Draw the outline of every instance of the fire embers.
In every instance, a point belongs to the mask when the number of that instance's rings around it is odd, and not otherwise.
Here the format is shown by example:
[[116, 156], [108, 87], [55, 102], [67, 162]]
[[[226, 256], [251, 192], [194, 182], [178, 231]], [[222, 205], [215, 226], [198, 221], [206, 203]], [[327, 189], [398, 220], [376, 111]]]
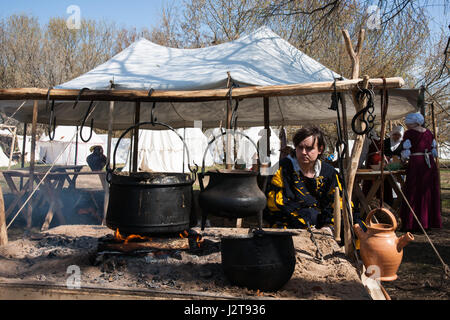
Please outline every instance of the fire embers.
[[183, 232], [179, 234], [180, 237], [184, 239], [184, 238], [188, 238], [189, 240], [190, 248], [196, 248], [194, 247], [200, 248], [204, 240], [202, 236], [194, 231], [190, 230], [190, 232], [189, 232], [186, 230], [183, 231]]
[[114, 236], [115, 240], [119, 241], [123, 241], [124, 244], [126, 244], [131, 240], [137, 239], [140, 240], [148, 241], [152, 241], [152, 238], [135, 234], [129, 235], [126, 237], [122, 236], [119, 231], [119, 229], [116, 229]]
[[98, 247], [99, 251], [118, 251], [126, 253], [140, 252], [152, 250], [193, 250], [197, 252], [202, 250], [205, 244], [205, 239], [198, 233], [192, 230], [184, 230], [183, 232], [176, 234], [169, 234], [154, 236], [136, 234], [126, 235], [121, 234], [119, 229], [116, 229], [113, 236], [111, 235], [100, 239]]

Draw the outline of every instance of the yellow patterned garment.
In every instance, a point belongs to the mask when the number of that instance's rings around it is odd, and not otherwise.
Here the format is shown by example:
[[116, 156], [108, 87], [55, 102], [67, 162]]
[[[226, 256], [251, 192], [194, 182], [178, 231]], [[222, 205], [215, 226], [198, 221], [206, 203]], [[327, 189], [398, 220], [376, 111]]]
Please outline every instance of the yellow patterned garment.
[[309, 178], [303, 175], [300, 170], [295, 170], [294, 166], [296, 159], [290, 156], [281, 160], [279, 164], [279, 168], [273, 176], [267, 188], [267, 206], [264, 212], [264, 218], [273, 228], [301, 228], [305, 227], [307, 221], [318, 228], [333, 222], [333, 211], [335, 187], [337, 186], [342, 190], [339, 180], [337, 171], [329, 164], [322, 162], [320, 171], [315, 178]]

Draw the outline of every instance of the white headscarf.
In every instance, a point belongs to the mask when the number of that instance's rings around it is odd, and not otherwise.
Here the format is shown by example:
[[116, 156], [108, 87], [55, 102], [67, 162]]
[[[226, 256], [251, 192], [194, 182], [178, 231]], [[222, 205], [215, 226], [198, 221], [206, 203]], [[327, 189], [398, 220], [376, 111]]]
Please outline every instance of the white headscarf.
[[424, 122], [424, 117], [419, 113], [411, 113], [405, 116], [405, 123], [408, 124], [412, 124], [416, 123], [420, 125], [422, 125]]
[[[403, 137], [404, 129], [401, 125], [397, 125], [399, 126], [394, 126], [390, 133], [390, 137], [391, 151], [393, 151], [397, 149], [401, 142]], [[395, 141], [393, 139], [393, 134], [395, 133], [399, 133], [400, 135], [400, 136], [399, 140]]]

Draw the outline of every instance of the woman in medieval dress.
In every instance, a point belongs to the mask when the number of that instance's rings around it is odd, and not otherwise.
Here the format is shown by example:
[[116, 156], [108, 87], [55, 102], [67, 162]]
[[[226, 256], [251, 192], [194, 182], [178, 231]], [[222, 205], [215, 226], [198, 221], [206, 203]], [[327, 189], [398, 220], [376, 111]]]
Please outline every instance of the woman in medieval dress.
[[[424, 119], [420, 113], [412, 113], [405, 116], [405, 123], [408, 129], [405, 133], [403, 139], [401, 156], [404, 161], [408, 160], [406, 172], [405, 195], [411, 207], [425, 230], [432, 228], [442, 228], [440, 201], [439, 183], [437, 166], [434, 158], [437, 157], [436, 142], [431, 131], [423, 127]], [[401, 208], [400, 216], [402, 223], [402, 231], [411, 231], [416, 232], [421, 230], [408, 205], [403, 201]]]

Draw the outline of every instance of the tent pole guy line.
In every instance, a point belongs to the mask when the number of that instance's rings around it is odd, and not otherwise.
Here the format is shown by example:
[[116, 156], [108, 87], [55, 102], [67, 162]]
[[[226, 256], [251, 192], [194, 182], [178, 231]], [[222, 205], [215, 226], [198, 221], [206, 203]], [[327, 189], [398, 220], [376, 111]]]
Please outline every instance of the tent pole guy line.
[[[229, 99], [229, 89], [223, 89], [198, 90], [184, 91], [173, 91], [155, 90], [150, 97], [147, 90], [89, 90], [83, 93], [79, 100], [88, 101], [130, 101], [153, 102], [192, 102], [225, 100]], [[266, 97], [275, 96], [288, 96], [305, 95], [319, 93], [330, 93], [334, 91], [333, 81], [315, 82], [303, 84], [240, 87], [233, 89], [233, 98], [236, 99]], [[48, 89], [40, 88], [18, 88], [14, 89], [0, 89], [0, 100], [47, 100]], [[79, 89], [52, 89], [50, 95], [50, 100], [67, 101], [77, 100], [79, 93]], [[343, 80], [336, 83], [336, 90], [340, 92], [356, 90], [362, 85], [363, 79], [352, 79], [350, 80]], [[386, 88], [401, 88], [404, 84], [404, 80], [400, 77], [393, 77], [391, 78], [386, 78]], [[369, 86], [373, 89], [381, 89], [383, 86], [383, 79], [379, 78], [369, 79]]]

